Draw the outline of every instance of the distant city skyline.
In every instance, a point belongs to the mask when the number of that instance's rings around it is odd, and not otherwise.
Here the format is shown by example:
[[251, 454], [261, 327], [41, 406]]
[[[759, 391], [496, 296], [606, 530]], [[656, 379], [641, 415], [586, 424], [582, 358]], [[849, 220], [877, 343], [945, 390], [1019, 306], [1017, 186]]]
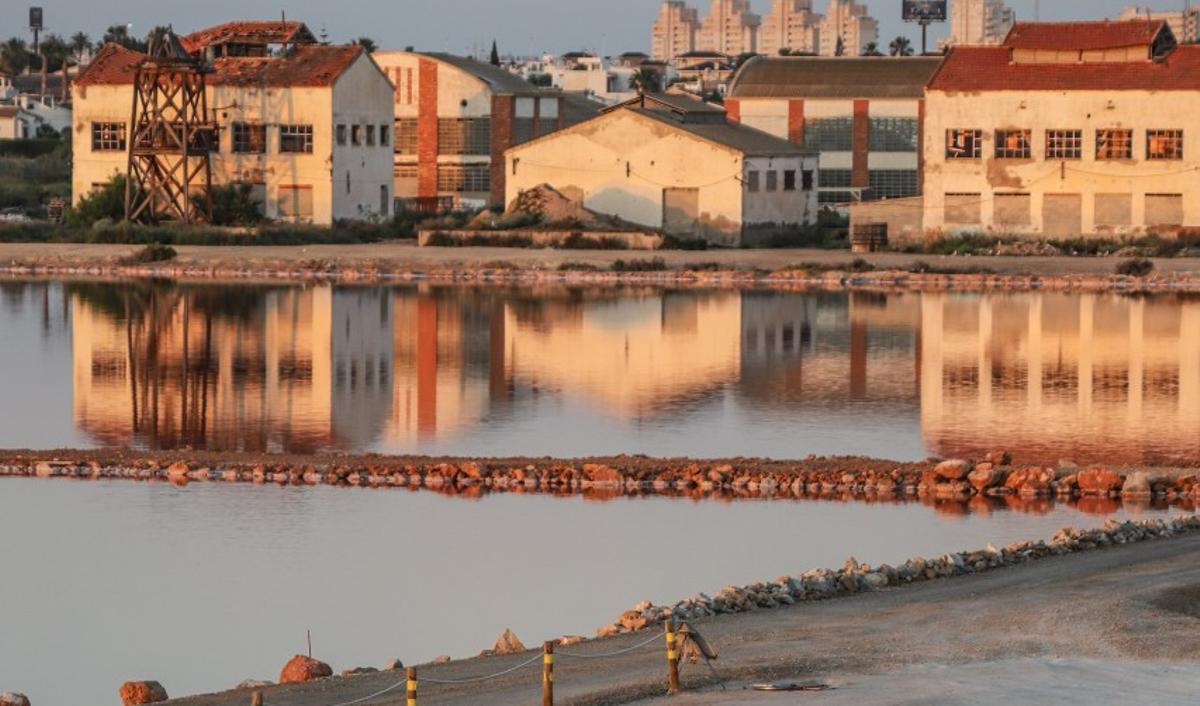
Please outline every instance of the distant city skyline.
[[[660, 4], [660, 0], [615, 0], [591, 4], [545, 0], [508, 0], [502, 3], [477, 0], [442, 0], [438, 2], [359, 0], [352, 11], [315, 0], [295, 0], [285, 4], [248, 0], [238, 3], [216, 3], [168, 8], [150, 0], [118, 0], [103, 4], [71, 0], [40, 0], [45, 12], [46, 32], [68, 36], [80, 30], [99, 40], [109, 25], [133, 24], [133, 33], [139, 37], [158, 24], [171, 24], [182, 33], [234, 19], [273, 19], [285, 10], [289, 19], [305, 21], [316, 34], [326, 29], [331, 42], [348, 42], [359, 36], [369, 36], [382, 48], [399, 49], [410, 45], [420, 50], [439, 50], [462, 54], [485, 54], [496, 39], [503, 54], [531, 55], [585, 49], [608, 55], [629, 51], [649, 51], [651, 24]], [[1134, 3], [1155, 10], [1182, 9], [1184, 0], [1162, 0], [1132, 3], [1127, 0], [1092, 0], [1084, 6], [1067, 0], [1040, 0], [1041, 16], [1043, 20], [1113, 18], [1125, 7]], [[880, 22], [880, 45], [885, 46], [898, 34], [919, 40], [919, 28], [900, 21], [900, 0], [862, 0]], [[29, 37], [23, 5], [6, 12], [0, 27], [0, 37]], [[1008, 0], [1020, 20], [1033, 19], [1035, 0]], [[930, 27], [930, 47], [948, 31], [946, 23]], [[755, 12], [764, 13], [772, 0], [751, 0]], [[691, 0], [704, 15], [711, 0]], [[829, 0], [813, 0], [814, 11], [823, 12]]]

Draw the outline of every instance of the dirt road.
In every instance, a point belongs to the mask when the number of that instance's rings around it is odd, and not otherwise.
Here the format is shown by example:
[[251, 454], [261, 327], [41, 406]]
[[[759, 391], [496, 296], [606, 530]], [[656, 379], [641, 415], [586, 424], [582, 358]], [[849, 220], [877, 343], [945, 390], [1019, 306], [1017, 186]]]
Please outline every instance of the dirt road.
[[[685, 665], [682, 682], [689, 693], [671, 704], [802, 703], [793, 695], [773, 699], [737, 690], [748, 682], [778, 679], [817, 680], [837, 686], [837, 703], [910, 703], [897, 684], [916, 684], [923, 672], [968, 681], [972, 672], [989, 676], [993, 685], [1021, 679], [1040, 668], [1052, 683], [1055, 665], [1074, 665], [1075, 673], [1105, 674], [1119, 684], [1121, 675], [1167, 670], [1174, 681], [1163, 682], [1160, 703], [1184, 692], [1200, 670], [1200, 534], [1055, 558], [973, 576], [915, 584], [907, 588], [700, 621], [695, 625], [721, 653], [718, 668], [734, 692], [710, 691], [715, 679], [703, 666]], [[666, 687], [663, 644], [657, 640], [630, 653], [605, 659], [583, 660], [559, 656], [556, 667], [556, 704], [620, 704], [658, 697]], [[537, 662], [499, 679], [465, 685], [435, 685], [428, 680], [455, 680], [502, 671], [537, 655], [530, 653], [421, 667], [421, 704], [536, 704], [541, 686]], [[403, 686], [377, 698], [355, 701], [397, 683], [403, 676], [395, 672], [266, 689], [264, 701], [272, 706], [333, 706], [349, 702], [379, 706], [404, 704]], [[655, 635], [646, 632], [573, 646], [559, 651], [590, 654], [626, 649]], [[169, 702], [181, 706], [243, 706], [250, 701], [246, 690]]]

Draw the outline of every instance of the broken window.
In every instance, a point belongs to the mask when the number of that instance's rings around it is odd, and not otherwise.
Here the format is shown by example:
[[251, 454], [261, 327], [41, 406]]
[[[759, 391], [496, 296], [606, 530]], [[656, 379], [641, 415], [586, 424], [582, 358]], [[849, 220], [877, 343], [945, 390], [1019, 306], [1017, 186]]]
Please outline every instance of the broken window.
[[784, 180], [783, 191], [796, 191], [796, 170], [784, 170]]
[[382, 146], [389, 146], [389, 132], [390, 134], [389, 126], [385, 125], [379, 125], [379, 144]]
[[376, 140], [375, 129], [375, 125], [366, 125], [366, 142], [367, 146], [374, 146]]
[[347, 142], [347, 136], [346, 125], [342, 124], [336, 125], [336, 141], [339, 146], [345, 146]]
[[1029, 130], [1018, 130], [997, 130], [995, 134], [996, 141], [995, 150], [995, 158], [1000, 159], [1031, 159], [1031, 134]]
[[811, 191], [814, 187], [814, 170], [802, 170], [802, 191]]
[[759, 190], [759, 171], [749, 171], [747, 174], [747, 188], [750, 193], [757, 193]]
[[362, 126], [358, 125], [353, 125], [351, 128], [351, 142], [353, 146], [362, 146]]
[[114, 122], [93, 122], [92, 127], [92, 151], [122, 151], [126, 149], [126, 123]]
[[946, 159], [976, 159], [981, 158], [982, 130], [976, 129], [948, 129], [946, 140]]
[[1082, 130], [1047, 130], [1046, 135], [1046, 159], [1082, 159]]
[[280, 125], [280, 153], [313, 153], [313, 127], [309, 125]]
[[770, 170], [766, 172], [766, 191], [773, 192], [777, 190], [778, 186], [778, 173], [774, 170]]
[[261, 124], [240, 123], [234, 122], [232, 128], [232, 149], [233, 153], [257, 154], [266, 154], [266, 126]]
[[1133, 131], [1129, 129], [1097, 129], [1096, 159], [1101, 160], [1132, 159]]
[[1169, 130], [1147, 130], [1147, 160], [1183, 160], [1183, 131], [1175, 129]]

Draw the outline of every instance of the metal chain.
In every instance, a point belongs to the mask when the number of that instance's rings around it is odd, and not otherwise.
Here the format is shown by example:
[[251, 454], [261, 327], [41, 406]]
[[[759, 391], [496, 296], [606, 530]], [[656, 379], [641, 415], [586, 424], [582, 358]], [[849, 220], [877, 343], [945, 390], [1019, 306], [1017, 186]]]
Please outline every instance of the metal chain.
[[587, 654], [583, 654], [568, 652], [556, 649], [555, 654], [568, 657], [582, 659], [588, 659], [603, 658], [622, 655], [634, 651], [654, 642], [662, 639], [662, 635], [656, 634], [643, 642], [625, 649], [605, 653]]
[[484, 676], [461, 679], [445, 680], [439, 680], [426, 677], [418, 677], [418, 681], [427, 683], [443, 685], [450, 685], [471, 683], [485, 681], [509, 674], [534, 663], [542, 659], [542, 654], [539, 653], [527, 661], [516, 665], [512, 667], [496, 673]]

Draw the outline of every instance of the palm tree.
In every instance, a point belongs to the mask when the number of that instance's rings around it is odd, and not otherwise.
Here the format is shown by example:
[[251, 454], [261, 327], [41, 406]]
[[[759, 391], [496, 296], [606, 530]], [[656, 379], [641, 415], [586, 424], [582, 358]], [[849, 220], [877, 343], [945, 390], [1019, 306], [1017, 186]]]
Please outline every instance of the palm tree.
[[129, 32], [129, 28], [127, 25], [117, 24], [109, 27], [104, 34], [102, 41], [103, 44], [114, 43], [131, 50], [144, 52], [147, 48], [147, 44], [133, 37]]
[[889, 44], [889, 52], [891, 56], [904, 56], [902, 57], [912, 56], [914, 52], [909, 38], [902, 36], [898, 36]]
[[635, 89], [639, 94], [654, 93], [661, 91], [661, 77], [659, 73], [653, 69], [646, 67], [642, 67], [637, 69], [630, 77], [629, 83], [631, 88]]
[[39, 49], [40, 53], [46, 57], [49, 70], [56, 71], [65, 67], [68, 59], [71, 55], [71, 49], [69, 45], [60, 35], [54, 34], [48, 34], [40, 44]]
[[90, 38], [85, 32], [77, 32], [69, 39], [69, 45], [77, 61], [82, 62], [85, 53], [92, 48]]
[[14, 37], [0, 45], [0, 69], [11, 75], [16, 75], [22, 72], [30, 65], [34, 58], [29, 50], [25, 41]]
[[378, 48], [376, 42], [370, 38], [365, 36], [361, 36], [355, 39], [353, 43], [364, 48], [368, 53], [372, 53], [376, 52]]
[[862, 53], [861, 55], [869, 57], [884, 56], [879, 50], [876, 42], [872, 41], [863, 46]]

